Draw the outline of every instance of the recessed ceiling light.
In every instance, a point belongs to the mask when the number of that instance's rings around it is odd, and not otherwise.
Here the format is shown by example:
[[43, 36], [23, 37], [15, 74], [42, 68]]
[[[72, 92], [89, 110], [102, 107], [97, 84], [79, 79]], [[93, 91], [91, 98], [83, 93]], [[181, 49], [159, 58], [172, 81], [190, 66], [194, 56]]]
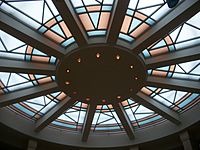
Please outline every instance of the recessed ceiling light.
[[119, 95], [118, 94], [117, 99], [120, 99], [122, 97]]
[[106, 100], [104, 99], [101, 101], [104, 103], [106, 103]]
[[100, 58], [100, 53], [97, 53], [96, 56], [98, 58]]
[[138, 80], [138, 77], [135, 77], [135, 80]]
[[70, 71], [71, 70], [67, 69], [66, 72], [69, 73]]
[[86, 101], [90, 101], [90, 100], [89, 96], [87, 99], [86, 97]]
[[78, 58], [77, 61], [79, 64], [81, 62], [81, 58]]
[[120, 59], [120, 55], [116, 55], [116, 59], [119, 60]]
[[71, 83], [68, 81], [66, 81], [65, 84], [68, 85]]
[[135, 66], [131, 65], [130, 68], [133, 69], [134, 67]]

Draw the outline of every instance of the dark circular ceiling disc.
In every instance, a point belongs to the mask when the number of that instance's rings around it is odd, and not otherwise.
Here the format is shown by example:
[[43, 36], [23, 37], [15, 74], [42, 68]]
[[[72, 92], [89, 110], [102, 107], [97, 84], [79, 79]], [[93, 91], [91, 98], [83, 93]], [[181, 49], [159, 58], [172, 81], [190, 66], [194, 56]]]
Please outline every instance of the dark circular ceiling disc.
[[131, 97], [132, 95], [136, 93], [144, 86], [144, 82], [146, 78], [146, 70], [142, 61], [139, 57], [135, 55], [130, 52], [120, 48], [109, 46], [92, 46], [72, 51], [68, 53], [64, 59], [60, 61], [60, 63], [57, 68], [56, 80], [63, 91], [69, 96], [85, 103], [108, 104], [114, 101], [119, 101], [119, 102]]

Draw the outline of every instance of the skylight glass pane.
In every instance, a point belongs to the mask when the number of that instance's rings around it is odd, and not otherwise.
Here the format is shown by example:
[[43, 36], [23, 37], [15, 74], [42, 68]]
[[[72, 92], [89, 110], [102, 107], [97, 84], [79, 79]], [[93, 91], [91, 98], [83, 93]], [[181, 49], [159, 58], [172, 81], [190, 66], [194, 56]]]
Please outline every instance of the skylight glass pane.
[[200, 60], [195, 60], [197, 61], [192, 61], [178, 64], [174, 65], [168, 66], [157, 68], [154, 70], [148, 70], [148, 74], [151, 75], [163, 77], [174, 78], [182, 79], [193, 80], [199, 81], [200, 79]]
[[155, 100], [172, 109], [175, 111], [180, 112], [182, 112], [190, 108], [196, 104], [200, 101], [200, 95], [197, 93], [190, 93], [182, 91], [166, 89], [164, 89], [156, 87], [152, 87], [148, 86], [149, 87], [143, 87], [141, 91], [147, 95], [148, 95], [154, 99]]
[[89, 36], [102, 36], [106, 34], [110, 17], [111, 15], [112, 6], [114, 2], [114, 0], [101, 0], [103, 1], [95, 0], [70, 0], [77, 14]]
[[53, 122], [52, 121], [52, 126], [59, 126], [57, 127], [61, 126], [62, 128], [66, 128], [67, 130], [67, 128], [71, 130], [80, 131], [82, 128], [84, 120], [86, 113], [87, 108], [87, 104], [80, 102], [77, 101], [71, 108], [67, 110], [59, 117], [58, 118], [58, 119]]
[[9, 108], [14, 111], [19, 113], [21, 115], [25, 117], [30, 119], [37, 120], [41, 118], [46, 113], [54, 107], [60, 100], [59, 98], [62, 93], [60, 92], [55, 92], [57, 93], [52, 93], [45, 96], [42, 96], [32, 99], [22, 102], [15, 104], [14, 104], [11, 106]]
[[28, 74], [16, 73], [0, 72], [0, 86], [1, 90], [5, 93], [22, 89], [34, 86], [40, 84], [42, 84], [50, 82], [54, 80], [53, 77], [48, 77], [50, 76], [44, 75]]
[[153, 111], [135, 102], [134, 101], [134, 100], [129, 99], [127, 100], [122, 102], [122, 106], [123, 105], [126, 112], [135, 129], [140, 128], [151, 125], [154, 125], [164, 119]]
[[0, 4], [0, 9], [13, 16], [32, 28], [43, 34], [50, 39], [59, 44], [65, 47], [66, 47], [75, 42], [75, 40], [72, 35], [68, 28], [59, 14], [52, 1], [53, 0], [29, 0], [23, 1], [19, 0], [11, 1], [7, 0]]
[[92, 129], [90, 130], [102, 132], [104, 131], [105, 132], [121, 130], [121, 128], [124, 128], [121, 125], [121, 123], [115, 111], [112, 106], [113, 105], [98, 105], [96, 111], [95, 115], [93, 119], [92, 125]]
[[143, 56], [146, 58], [159, 55], [170, 52], [186, 48], [194, 46], [199, 44], [200, 42], [200, 23], [197, 21], [195, 20], [199, 20], [200, 16], [200, 12], [199, 12], [186, 22], [167, 35], [167, 36], [151, 45], [147, 49], [143, 51]]
[[28, 61], [32, 61], [45, 63], [49, 63], [56, 64], [57, 60], [56, 58], [52, 56], [48, 56], [48, 55], [30, 46], [12, 36], [6, 33], [1, 30], [0, 31], [0, 54], [1, 58], [6, 58], [22, 60]]
[[[119, 38], [128, 42], [132, 42], [136, 39], [151, 27], [154, 25], [162, 18], [167, 14], [168, 14], [171, 9], [169, 9], [165, 1], [163, 0], [130, 0], [130, 2], [127, 10], [126, 15], [123, 22], [120, 33]], [[128, 36], [129, 38], [120, 35], [124, 34]]]

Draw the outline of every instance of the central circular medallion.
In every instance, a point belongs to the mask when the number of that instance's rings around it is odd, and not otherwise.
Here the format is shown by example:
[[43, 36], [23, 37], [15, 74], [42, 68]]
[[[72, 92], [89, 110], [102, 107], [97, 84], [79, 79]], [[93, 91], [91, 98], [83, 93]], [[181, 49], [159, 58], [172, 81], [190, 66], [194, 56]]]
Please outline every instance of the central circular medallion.
[[136, 93], [144, 86], [144, 82], [146, 78], [146, 70], [143, 61], [137, 56], [126, 50], [122, 48], [111, 46], [91, 46], [89, 47], [75, 50], [67, 54], [63, 60], [61, 60], [57, 68], [56, 79], [61, 90], [65, 92], [69, 96], [85, 103], [109, 104], [113, 101], [119, 101], [119, 102], [131, 97], [131, 95]]

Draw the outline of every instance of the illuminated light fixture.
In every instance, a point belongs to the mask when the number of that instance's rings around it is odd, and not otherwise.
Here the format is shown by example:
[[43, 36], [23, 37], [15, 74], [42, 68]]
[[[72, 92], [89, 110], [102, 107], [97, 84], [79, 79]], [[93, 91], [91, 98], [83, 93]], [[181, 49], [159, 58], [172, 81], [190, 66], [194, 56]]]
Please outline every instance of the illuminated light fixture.
[[138, 80], [138, 77], [135, 77], [135, 80]]
[[89, 96], [87, 99], [86, 97], [86, 101], [90, 101], [90, 100]]
[[69, 73], [70, 71], [71, 70], [67, 69], [66, 72]]
[[96, 58], [100, 58], [100, 53], [97, 53], [96, 56]]
[[101, 101], [104, 103], [106, 103], [106, 100], [104, 99]]
[[174, 7], [178, 4], [179, 0], [168, 0], [166, 1], [169, 8], [173, 8]]
[[131, 65], [130, 68], [133, 69], [134, 67], [135, 66]]
[[118, 94], [117, 99], [121, 99], [121, 96], [119, 95]]
[[77, 61], [79, 64], [81, 62], [81, 58], [78, 58]]
[[116, 55], [116, 59], [119, 60], [120, 59], [120, 55]]
[[68, 81], [66, 81], [65, 84], [68, 85], [71, 83]]

